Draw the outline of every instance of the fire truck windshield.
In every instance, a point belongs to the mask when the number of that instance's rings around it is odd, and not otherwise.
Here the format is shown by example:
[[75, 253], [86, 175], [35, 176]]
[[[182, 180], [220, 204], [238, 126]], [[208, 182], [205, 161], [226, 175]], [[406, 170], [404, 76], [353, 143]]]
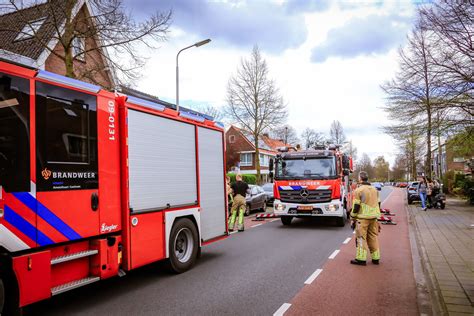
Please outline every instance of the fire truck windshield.
[[289, 159], [277, 161], [275, 167], [275, 179], [329, 179], [337, 177], [335, 157], [325, 157], [323, 158], [297, 159]]

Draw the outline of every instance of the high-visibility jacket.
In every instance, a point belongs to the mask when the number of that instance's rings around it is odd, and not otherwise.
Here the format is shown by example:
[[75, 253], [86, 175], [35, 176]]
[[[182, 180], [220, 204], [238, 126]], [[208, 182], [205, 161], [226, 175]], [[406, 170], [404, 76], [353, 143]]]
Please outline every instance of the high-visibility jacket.
[[379, 205], [379, 201], [377, 189], [370, 185], [370, 183], [362, 183], [354, 192], [353, 207], [351, 213], [351, 218], [362, 219], [377, 219], [381, 216]]

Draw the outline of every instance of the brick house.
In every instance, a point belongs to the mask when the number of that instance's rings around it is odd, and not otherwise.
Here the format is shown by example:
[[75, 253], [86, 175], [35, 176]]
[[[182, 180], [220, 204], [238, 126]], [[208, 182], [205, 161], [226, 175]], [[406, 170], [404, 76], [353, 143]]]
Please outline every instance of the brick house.
[[[256, 174], [256, 152], [253, 137], [244, 131], [232, 125], [225, 133], [226, 147], [226, 172], [232, 171], [239, 172], [242, 174]], [[284, 143], [283, 141], [270, 138], [269, 136], [265, 134], [259, 140], [260, 162], [262, 180], [265, 182], [269, 181], [269, 161], [276, 156], [279, 147], [291, 146]]]
[[[65, 56], [63, 46], [59, 44], [59, 39], [65, 32], [64, 22], [59, 22], [65, 20], [65, 10], [60, 0], [49, 0], [43, 3], [16, 11], [0, 15], [0, 59], [63, 75], [67, 74], [65, 64], [59, 56]], [[74, 59], [73, 64], [75, 74], [78, 79], [110, 89], [114, 88], [117, 81], [112, 67], [107, 64], [106, 51], [90, 50], [97, 47], [100, 39], [96, 38], [82, 38], [76, 37], [73, 42], [73, 54], [76, 55], [82, 51], [87, 52]], [[78, 33], [92, 26], [87, 24], [91, 23], [90, 15], [91, 9], [87, 0], [78, 0], [72, 10], [72, 20]]]
[[474, 164], [474, 148], [470, 156], [461, 156], [455, 155], [455, 146], [448, 140], [441, 145], [441, 154], [437, 147], [434, 147], [431, 152], [432, 170], [436, 178], [440, 178], [449, 171], [454, 171], [458, 173], [463, 173], [467, 175], [472, 174], [472, 167]]

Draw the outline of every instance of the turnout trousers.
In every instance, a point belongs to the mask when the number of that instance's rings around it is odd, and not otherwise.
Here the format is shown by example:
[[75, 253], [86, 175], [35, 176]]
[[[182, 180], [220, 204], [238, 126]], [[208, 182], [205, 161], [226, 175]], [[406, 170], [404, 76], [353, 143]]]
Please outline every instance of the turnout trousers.
[[367, 261], [367, 249], [370, 251], [372, 260], [380, 260], [380, 252], [378, 239], [379, 225], [377, 219], [357, 219], [356, 226], [356, 259], [360, 261]]
[[231, 211], [231, 216], [230, 216], [228, 225], [230, 231], [234, 230], [235, 223], [237, 215], [237, 211], [238, 213], [238, 230], [244, 230], [244, 214], [246, 206], [246, 202], [245, 197], [242, 196], [238, 194], [233, 198], [233, 201]]

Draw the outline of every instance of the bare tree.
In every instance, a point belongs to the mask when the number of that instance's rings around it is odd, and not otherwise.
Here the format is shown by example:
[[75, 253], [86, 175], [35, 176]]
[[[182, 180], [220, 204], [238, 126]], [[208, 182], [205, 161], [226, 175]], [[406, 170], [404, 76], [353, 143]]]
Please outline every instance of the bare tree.
[[445, 0], [447, 1], [436, 1], [432, 5], [420, 7], [421, 27], [428, 32], [433, 33], [433, 40], [437, 48], [430, 56], [437, 67], [437, 71], [441, 77], [447, 93], [445, 105], [449, 113], [444, 119], [444, 123], [449, 128], [459, 129], [459, 127], [473, 125], [474, 106], [474, 5], [466, 1]]
[[402, 154], [398, 154], [395, 159], [395, 161], [390, 173], [391, 177], [390, 177], [389, 181], [402, 181], [406, 180], [407, 168], [408, 162], [406, 161], [406, 157]]
[[368, 173], [370, 180], [374, 175], [374, 170], [370, 157], [365, 153], [363, 153], [361, 158], [357, 161], [356, 166], [356, 177], [360, 171], [364, 171]]
[[[104, 67], [110, 66], [120, 77], [122, 83], [131, 82], [140, 77], [140, 72], [146, 61], [138, 52], [138, 45], [150, 48], [155, 48], [156, 43], [166, 39], [171, 17], [171, 12], [152, 12], [149, 18], [140, 22], [135, 21], [124, 6], [122, 0], [86, 0], [85, 2], [73, 0], [64, 0], [32, 1], [29, 8], [23, 8], [20, 1], [9, 0], [0, 9], [3, 12], [17, 11], [17, 16], [24, 25], [29, 25], [34, 37], [34, 43], [41, 46], [64, 62], [66, 71], [65, 75], [72, 78], [87, 79], [94, 83], [98, 72], [105, 71]], [[52, 37], [43, 36], [32, 26], [31, 15], [31, 10], [35, 10], [38, 16], [48, 16], [41, 27], [48, 27], [52, 33]], [[18, 32], [4, 23], [0, 23], [0, 31]], [[75, 61], [83, 61], [87, 56], [88, 60], [88, 67], [75, 66]], [[47, 46], [51, 39], [57, 40], [59, 49]], [[87, 6], [78, 7], [82, 3], [86, 2]]]
[[319, 145], [325, 145], [326, 141], [326, 140], [325, 136], [321, 133], [316, 131], [316, 130], [310, 128], [306, 128], [302, 133], [301, 136], [303, 143], [305, 149], [309, 149]]
[[295, 128], [287, 124], [286, 125], [277, 127], [271, 132], [271, 136], [276, 139], [283, 141], [285, 144], [289, 144], [295, 146], [300, 142], [297, 132]]
[[384, 108], [387, 112], [389, 116], [395, 123], [386, 129], [392, 134], [401, 134], [409, 128], [414, 127], [425, 133], [426, 150], [425, 173], [430, 175], [431, 171], [431, 153], [433, 132], [435, 127], [434, 120], [434, 116], [441, 106], [445, 99], [446, 93], [439, 73], [438, 73], [431, 57], [432, 53], [436, 48], [432, 39], [433, 35], [424, 30], [418, 22], [408, 39], [408, 43], [406, 49], [400, 49], [399, 54], [400, 59], [399, 63], [400, 69], [396, 76], [393, 80], [382, 85], [382, 88], [387, 95], [387, 103]]
[[388, 181], [390, 166], [389, 168], [389, 164], [385, 159], [383, 155], [374, 159], [373, 166], [374, 174], [374, 178], [379, 181], [384, 181], [385, 179]]
[[259, 153], [259, 140], [265, 130], [270, 130], [284, 123], [287, 117], [287, 109], [282, 97], [274, 81], [269, 78], [269, 68], [256, 45], [252, 51], [249, 59], [242, 59], [236, 74], [229, 79], [227, 90], [227, 105], [224, 109], [225, 113], [228, 117], [239, 125], [252, 136], [256, 152], [255, 157], [257, 177], [258, 181], [261, 181], [261, 176]]
[[341, 145], [345, 142], [346, 138], [342, 125], [338, 120], [334, 120], [331, 125], [330, 130], [330, 142]]

